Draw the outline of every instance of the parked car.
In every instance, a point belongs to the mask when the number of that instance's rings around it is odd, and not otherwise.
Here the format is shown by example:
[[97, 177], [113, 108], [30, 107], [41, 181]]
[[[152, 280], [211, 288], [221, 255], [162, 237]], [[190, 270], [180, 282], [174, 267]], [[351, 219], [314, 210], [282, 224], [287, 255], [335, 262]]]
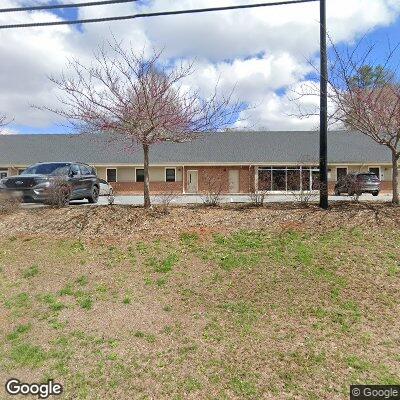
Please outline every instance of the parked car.
[[104, 179], [100, 179], [99, 182], [100, 190], [99, 195], [102, 196], [108, 196], [113, 194], [113, 189], [111, 185], [105, 180]]
[[95, 169], [84, 163], [66, 162], [51, 162], [47, 163], [38, 163], [29, 167], [17, 176], [12, 176], [5, 178], [0, 181], [0, 191], [14, 197], [18, 197], [24, 202], [53, 203], [57, 203], [63, 205], [67, 205], [70, 200], [81, 200], [86, 199], [91, 203], [97, 203], [99, 195], [99, 178], [97, 177]]
[[378, 196], [380, 191], [380, 181], [375, 173], [350, 173], [343, 178], [338, 181], [335, 186], [335, 195], [339, 197], [342, 193], [346, 193], [351, 196], [355, 194], [361, 195], [363, 193], [370, 193], [374, 196]]

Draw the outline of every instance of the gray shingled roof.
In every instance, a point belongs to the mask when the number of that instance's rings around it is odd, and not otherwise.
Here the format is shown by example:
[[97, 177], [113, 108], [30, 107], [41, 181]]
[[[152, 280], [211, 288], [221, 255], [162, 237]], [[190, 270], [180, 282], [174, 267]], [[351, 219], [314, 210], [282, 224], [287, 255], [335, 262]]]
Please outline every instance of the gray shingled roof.
[[[165, 143], [154, 146], [151, 150], [150, 157], [150, 162], [154, 164], [173, 163], [195, 164], [200, 163], [235, 163], [239, 164], [260, 163], [281, 163], [318, 162], [318, 133], [302, 131], [276, 132], [235, 132], [203, 134], [200, 139], [186, 143]], [[143, 164], [143, 158], [140, 148], [135, 151], [127, 150], [128, 143], [121, 140], [110, 142], [108, 135], [24, 135], [0, 135], [0, 165], [20, 164], [27, 165], [41, 161], [80, 161], [92, 164]], [[336, 132], [329, 132], [328, 137], [330, 163], [390, 163], [390, 153], [386, 147], [377, 144], [367, 137], [358, 133]]]

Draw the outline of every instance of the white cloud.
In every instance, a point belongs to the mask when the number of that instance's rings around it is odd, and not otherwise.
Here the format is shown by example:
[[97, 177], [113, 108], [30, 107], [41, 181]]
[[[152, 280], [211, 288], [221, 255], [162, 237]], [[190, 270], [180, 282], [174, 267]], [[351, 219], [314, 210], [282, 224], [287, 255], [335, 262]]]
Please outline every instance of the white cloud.
[[[164, 57], [174, 59], [180, 58], [197, 60], [196, 72], [186, 83], [198, 87], [205, 94], [210, 92], [218, 79], [222, 90], [228, 90], [235, 84], [238, 96], [244, 101], [259, 104], [256, 108], [248, 112], [250, 124], [276, 129], [301, 129], [314, 128], [317, 121], [304, 121], [289, 117], [287, 110], [292, 107], [290, 100], [282, 91], [303, 81], [310, 70], [306, 60], [317, 52], [319, 44], [318, 2], [284, 7], [271, 7], [210, 14], [186, 15], [100, 24], [87, 24], [80, 30], [76, 27], [58, 27], [0, 31], [0, 110], [15, 118], [16, 123], [25, 125], [43, 127], [56, 120], [54, 116], [31, 109], [29, 104], [52, 104], [56, 101], [54, 89], [47, 79], [47, 75], [58, 75], [64, 67], [67, 58], [76, 57], [89, 61], [95, 47], [112, 34], [137, 49], [156, 47], [165, 49]], [[392, 0], [336, 0], [328, 3], [328, 23], [330, 35], [336, 41], [351, 42], [361, 35], [377, 27], [391, 24], [400, 14], [400, 2]], [[215, 0], [154, 0], [149, 7], [136, 3], [82, 8], [78, 17], [85, 18], [133, 14], [140, 11], [154, 11], [215, 6]], [[49, 12], [39, 13], [0, 14], [0, 23], [42, 21], [62, 19]], [[3, 0], [1, 7], [8, 7], [30, 3], [25, 1]], [[246, 0], [219, 0], [218, 5], [243, 4]]]
[[18, 130], [17, 132], [16, 130], [5, 127], [4, 129], [4, 127], [0, 129], [0, 135], [5, 135], [18, 134]]

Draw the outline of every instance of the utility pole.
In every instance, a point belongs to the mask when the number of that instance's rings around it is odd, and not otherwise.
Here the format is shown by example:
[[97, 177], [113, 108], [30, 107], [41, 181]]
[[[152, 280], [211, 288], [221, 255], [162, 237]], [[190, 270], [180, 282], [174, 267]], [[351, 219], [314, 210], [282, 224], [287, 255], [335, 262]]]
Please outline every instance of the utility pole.
[[320, 171], [320, 207], [326, 210], [328, 207], [328, 179], [327, 156], [327, 136], [328, 124], [327, 95], [328, 77], [327, 54], [327, 39], [326, 16], [326, 0], [320, 0], [320, 58], [321, 62], [320, 81], [320, 163], [319, 167]]

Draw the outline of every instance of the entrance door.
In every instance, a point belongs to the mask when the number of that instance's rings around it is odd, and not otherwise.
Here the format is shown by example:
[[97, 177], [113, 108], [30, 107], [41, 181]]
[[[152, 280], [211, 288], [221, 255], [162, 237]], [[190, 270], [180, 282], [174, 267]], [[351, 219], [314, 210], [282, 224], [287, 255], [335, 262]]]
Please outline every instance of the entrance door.
[[337, 170], [337, 181], [339, 181], [346, 177], [348, 172], [347, 167], [339, 167], [335, 170]]
[[188, 170], [187, 173], [187, 181], [188, 193], [197, 193], [198, 189], [198, 171], [196, 170]]
[[239, 170], [229, 170], [229, 193], [239, 193]]

